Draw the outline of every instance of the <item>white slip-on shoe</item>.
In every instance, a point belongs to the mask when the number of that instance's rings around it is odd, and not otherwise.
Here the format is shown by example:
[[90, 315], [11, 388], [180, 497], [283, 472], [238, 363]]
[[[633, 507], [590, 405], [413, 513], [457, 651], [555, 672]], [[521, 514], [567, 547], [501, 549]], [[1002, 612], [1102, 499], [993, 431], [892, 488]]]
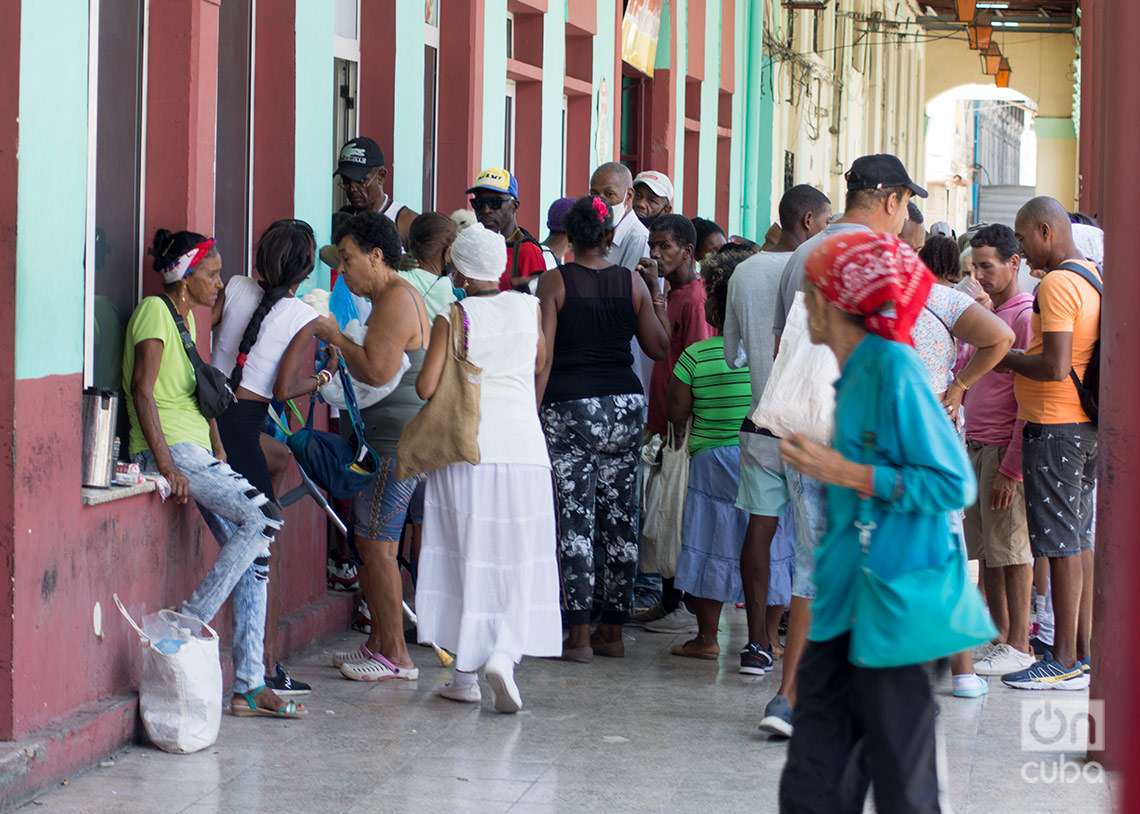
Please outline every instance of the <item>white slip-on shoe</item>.
[[485, 667], [485, 677], [492, 687], [494, 695], [494, 705], [497, 712], [508, 714], [516, 713], [522, 709], [522, 699], [513, 677], [514, 663], [509, 657], [499, 654], [494, 654], [488, 661]]

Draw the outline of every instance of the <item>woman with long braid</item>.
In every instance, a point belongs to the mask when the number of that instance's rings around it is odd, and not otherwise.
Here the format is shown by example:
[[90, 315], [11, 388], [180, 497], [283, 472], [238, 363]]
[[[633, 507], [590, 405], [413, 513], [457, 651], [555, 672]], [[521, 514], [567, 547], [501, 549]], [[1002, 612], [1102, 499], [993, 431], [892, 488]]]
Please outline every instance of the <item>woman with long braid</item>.
[[[217, 421], [230, 466], [271, 500], [276, 500], [272, 477], [264, 447], [278, 443], [263, 433], [270, 401], [306, 396], [331, 379], [337, 358], [334, 352], [325, 369], [313, 374], [315, 310], [294, 296], [299, 285], [315, 268], [316, 247], [311, 226], [300, 220], [279, 220], [269, 226], [258, 241], [255, 262], [260, 281], [239, 274], [230, 279], [214, 307], [214, 363], [220, 370], [231, 371], [230, 382], [238, 400]], [[276, 595], [270, 593], [265, 664], [273, 670], [265, 683], [281, 695], [307, 694], [309, 687], [294, 680], [272, 658], [278, 603]], [[271, 577], [279, 573], [279, 563], [274, 561]]]

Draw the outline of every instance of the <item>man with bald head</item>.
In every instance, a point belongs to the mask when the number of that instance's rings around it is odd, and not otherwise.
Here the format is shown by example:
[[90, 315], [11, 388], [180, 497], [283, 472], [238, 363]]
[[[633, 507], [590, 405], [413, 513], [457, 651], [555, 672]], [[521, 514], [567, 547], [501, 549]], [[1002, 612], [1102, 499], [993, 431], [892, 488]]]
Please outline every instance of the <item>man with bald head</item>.
[[[590, 194], [601, 198], [613, 208], [614, 236], [608, 259], [612, 263], [632, 271], [636, 270], [641, 259], [649, 257], [649, 231], [633, 211], [633, 178], [629, 169], [621, 162], [608, 162], [599, 166], [590, 178]], [[632, 344], [634, 355], [634, 368], [646, 394], [649, 394], [649, 385], [654, 363], [640, 349], [635, 338]], [[657, 291], [663, 291], [664, 283], [661, 279]]]
[[1093, 566], [1092, 550], [1093, 508], [1098, 443], [1095, 406], [1085, 391], [1086, 376], [1099, 345], [1102, 279], [1099, 267], [1084, 257], [1074, 243], [1068, 212], [1055, 198], [1039, 197], [1028, 202], [1017, 214], [1015, 230], [1031, 269], [1044, 273], [1033, 307], [1031, 344], [1024, 352], [1011, 350], [1002, 364], [1013, 373], [1019, 420], [1024, 421], [1023, 469], [1026, 512], [1033, 556], [1048, 558], [1055, 629], [1052, 654], [1030, 668], [1001, 677], [1006, 686], [1023, 689], [1081, 690], [1089, 686]]

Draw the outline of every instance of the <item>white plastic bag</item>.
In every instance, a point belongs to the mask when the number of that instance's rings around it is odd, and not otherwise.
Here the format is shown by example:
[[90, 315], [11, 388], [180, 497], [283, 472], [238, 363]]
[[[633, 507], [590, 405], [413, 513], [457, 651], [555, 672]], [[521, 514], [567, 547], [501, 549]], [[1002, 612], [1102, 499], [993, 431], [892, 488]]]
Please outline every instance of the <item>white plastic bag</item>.
[[217, 633], [209, 626], [192, 617], [168, 609], [144, 616], [141, 629], [125, 609], [118, 596], [113, 599], [122, 614], [139, 635], [143, 650], [139, 698], [140, 715], [149, 738], [159, 749], [174, 753], [193, 753], [214, 745], [220, 728], [223, 689]]
[[[411, 365], [408, 354], [403, 352], [399, 370], [388, 382], [378, 387], [367, 385], [354, 378], [352, 380], [358, 407], [363, 409], [376, 404], [396, 389], [403, 376]], [[342, 384], [339, 376], [334, 376], [330, 383], [320, 388], [320, 394], [326, 403], [339, 409], [347, 409]], [[359, 320], [354, 319], [347, 324], [342, 332], [357, 344], [362, 345], [366, 329]]]
[[830, 444], [832, 436], [835, 394], [833, 383], [840, 377], [835, 355], [826, 345], [812, 345], [807, 326], [807, 316], [803, 292], [797, 292], [780, 340], [779, 353], [758, 405], [751, 418], [754, 424], [782, 438], [799, 433], [820, 444]]
[[642, 570], [647, 573], [658, 573], [664, 578], [674, 578], [682, 541], [682, 523], [689, 471], [688, 429], [677, 447], [671, 424], [665, 444], [661, 448], [661, 466], [655, 477], [658, 483], [652, 486], [659, 492], [655, 499], [657, 506], [654, 515], [646, 518], [654, 537], [641, 563]]

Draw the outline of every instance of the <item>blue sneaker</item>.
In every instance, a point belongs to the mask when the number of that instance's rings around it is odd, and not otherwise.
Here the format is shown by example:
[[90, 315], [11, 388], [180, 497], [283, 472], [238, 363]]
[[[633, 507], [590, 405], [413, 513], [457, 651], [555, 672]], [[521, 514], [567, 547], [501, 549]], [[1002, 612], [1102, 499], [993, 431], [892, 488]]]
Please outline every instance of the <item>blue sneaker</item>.
[[778, 694], [765, 706], [764, 716], [759, 725], [761, 731], [780, 738], [791, 738], [793, 733], [793, 710], [786, 697]]
[[1077, 691], [1087, 689], [1090, 682], [1090, 675], [1083, 668], [1080, 662], [1076, 662], [1072, 667], [1065, 667], [1051, 658], [1042, 660], [1027, 669], [1003, 675], [1001, 680], [1006, 686], [1017, 689], [1034, 690], [1064, 690]]

